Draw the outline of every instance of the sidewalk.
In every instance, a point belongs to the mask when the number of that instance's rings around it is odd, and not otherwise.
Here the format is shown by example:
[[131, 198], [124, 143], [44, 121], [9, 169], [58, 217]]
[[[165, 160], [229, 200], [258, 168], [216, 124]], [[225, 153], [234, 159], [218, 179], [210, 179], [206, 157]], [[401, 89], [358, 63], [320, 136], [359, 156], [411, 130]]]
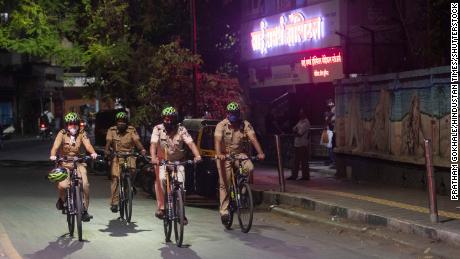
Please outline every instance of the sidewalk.
[[[392, 187], [369, 183], [354, 183], [347, 179], [334, 179], [335, 170], [318, 164], [312, 164], [311, 169], [311, 181], [286, 181], [286, 193], [279, 192], [278, 175], [276, 168], [260, 165], [256, 165], [253, 188], [262, 200], [268, 204], [294, 206], [320, 212], [325, 212], [332, 216], [336, 216], [372, 225], [384, 226], [394, 230], [406, 233], [419, 235], [436, 240], [442, 240], [452, 244], [460, 246], [460, 210], [456, 210], [456, 206], [460, 206], [457, 201], [450, 201], [448, 196], [437, 196], [440, 223], [434, 224], [429, 221], [428, 200], [428, 193], [422, 190]], [[290, 170], [285, 169], [285, 177], [290, 176]]]

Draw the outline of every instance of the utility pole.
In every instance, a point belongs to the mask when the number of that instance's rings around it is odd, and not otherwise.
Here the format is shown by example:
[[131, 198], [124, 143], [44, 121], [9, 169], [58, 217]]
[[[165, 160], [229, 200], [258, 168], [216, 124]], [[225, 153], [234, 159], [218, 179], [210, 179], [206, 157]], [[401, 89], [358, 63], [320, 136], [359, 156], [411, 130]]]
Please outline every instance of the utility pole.
[[[194, 0], [190, 0], [190, 4], [191, 26], [191, 43], [193, 55], [197, 55], [197, 32], [196, 11], [196, 1]], [[197, 97], [199, 96], [198, 91], [198, 66], [194, 64], [193, 69], [193, 114], [195, 117], [198, 116], [197, 101]]]

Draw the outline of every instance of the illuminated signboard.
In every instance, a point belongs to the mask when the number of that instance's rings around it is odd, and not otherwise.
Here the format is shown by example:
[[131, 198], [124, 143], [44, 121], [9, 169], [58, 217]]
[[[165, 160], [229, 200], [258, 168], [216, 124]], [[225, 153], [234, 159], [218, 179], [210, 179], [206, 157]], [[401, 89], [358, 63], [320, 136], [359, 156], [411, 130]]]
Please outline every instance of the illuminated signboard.
[[313, 83], [322, 82], [326, 82], [331, 81], [337, 79], [343, 78], [343, 58], [340, 49], [336, 48], [332, 48], [309, 53], [304, 55], [304, 56], [300, 61], [301, 67], [306, 69], [306, 73], [311, 74], [312, 80]]
[[251, 88], [255, 88], [286, 85], [298, 85], [316, 83], [331, 82], [334, 80], [343, 78], [343, 64], [344, 60], [341, 48], [334, 47], [300, 53], [296, 59], [294, 64], [273, 64], [269, 67], [265, 67], [262, 71], [258, 71], [258, 68], [249, 69], [249, 82]]
[[243, 60], [248, 60], [275, 56], [322, 48], [341, 46], [340, 37], [334, 32], [341, 31], [340, 24], [339, 0], [333, 0], [297, 9], [248, 22], [242, 25], [241, 32], [243, 36], [241, 40], [241, 51]]
[[281, 46], [294, 46], [310, 40], [317, 40], [321, 38], [321, 23], [322, 17], [305, 18], [301, 12], [295, 12], [287, 16], [281, 15], [279, 25], [270, 28], [266, 20], [262, 20], [260, 23], [260, 30], [251, 33], [251, 43], [253, 51], [260, 51], [261, 55], [267, 54], [269, 49], [275, 48]]

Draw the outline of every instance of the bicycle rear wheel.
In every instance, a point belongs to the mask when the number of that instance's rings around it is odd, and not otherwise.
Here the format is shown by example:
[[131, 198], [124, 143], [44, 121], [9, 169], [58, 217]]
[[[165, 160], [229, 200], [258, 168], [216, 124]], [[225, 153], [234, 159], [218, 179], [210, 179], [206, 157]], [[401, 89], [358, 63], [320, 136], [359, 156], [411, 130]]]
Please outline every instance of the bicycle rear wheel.
[[175, 216], [174, 223], [174, 229], [176, 245], [181, 248], [183, 241], [184, 229], [185, 211], [183, 199], [182, 190], [178, 189], [174, 191], [174, 196], [173, 205], [176, 217]]
[[75, 208], [76, 218], [78, 237], [79, 241], [82, 241], [82, 218], [83, 208], [82, 193], [82, 189], [80, 185], [76, 186], [74, 186], [75, 198], [75, 204], [74, 202]]
[[239, 187], [237, 198], [237, 210], [239, 223], [242, 233], [248, 233], [252, 225], [254, 207], [253, 206], [253, 199], [251, 189], [248, 183], [242, 183]]
[[[164, 198], [164, 211], [165, 211], [163, 220], [165, 237], [165, 242], [171, 242], [170, 237], [171, 239], [172, 225], [172, 221], [169, 219], [173, 217], [171, 216], [170, 215], [169, 208], [168, 195], [169, 194], [165, 193]], [[172, 212], [172, 207], [171, 210]]]
[[133, 191], [132, 182], [131, 184], [131, 179], [128, 175], [124, 180], [125, 181], [124, 186], [125, 202], [124, 200], [125, 213], [127, 222], [131, 222], [132, 212]]

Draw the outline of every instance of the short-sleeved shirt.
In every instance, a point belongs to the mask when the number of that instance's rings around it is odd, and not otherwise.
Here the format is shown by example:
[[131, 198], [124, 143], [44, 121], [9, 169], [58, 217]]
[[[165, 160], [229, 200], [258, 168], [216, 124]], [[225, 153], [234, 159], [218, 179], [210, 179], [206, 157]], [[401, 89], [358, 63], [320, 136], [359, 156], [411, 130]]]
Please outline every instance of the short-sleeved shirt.
[[293, 129], [293, 131], [297, 134], [295, 137], [294, 142], [294, 146], [297, 147], [305, 147], [309, 145], [309, 136], [310, 124], [309, 120], [306, 118], [301, 120], [297, 123]]
[[175, 135], [173, 136], [168, 135], [165, 128], [163, 124], [159, 124], [153, 128], [151, 139], [151, 143], [159, 143], [161, 148], [166, 151], [165, 154], [165, 159], [172, 161], [178, 161], [184, 158], [185, 154], [184, 143], [189, 144], [193, 142], [193, 138], [191, 136], [188, 132], [186, 128], [180, 125], [179, 126]]
[[224, 119], [224, 120], [218, 123], [215, 130], [214, 137], [221, 137], [224, 145], [224, 149], [227, 154], [235, 154], [246, 153], [248, 152], [249, 136], [251, 134], [255, 134], [254, 130], [252, 126], [249, 122], [245, 120], [241, 125], [239, 129], [234, 129], [231, 125], [230, 121], [228, 119]]
[[139, 141], [141, 139], [140, 138], [136, 130], [133, 126], [128, 126], [127, 130], [123, 133], [118, 131], [117, 126], [113, 126], [108, 129], [106, 137], [106, 141], [111, 143], [111, 146], [114, 151], [119, 152], [128, 152], [132, 151], [135, 146], [135, 141]]
[[57, 135], [54, 143], [54, 147], [59, 150], [59, 153], [63, 156], [77, 156], [80, 152], [81, 144], [90, 145], [90, 143], [89, 139], [84, 131], [80, 131], [76, 136], [72, 136], [65, 130], [61, 130]]

